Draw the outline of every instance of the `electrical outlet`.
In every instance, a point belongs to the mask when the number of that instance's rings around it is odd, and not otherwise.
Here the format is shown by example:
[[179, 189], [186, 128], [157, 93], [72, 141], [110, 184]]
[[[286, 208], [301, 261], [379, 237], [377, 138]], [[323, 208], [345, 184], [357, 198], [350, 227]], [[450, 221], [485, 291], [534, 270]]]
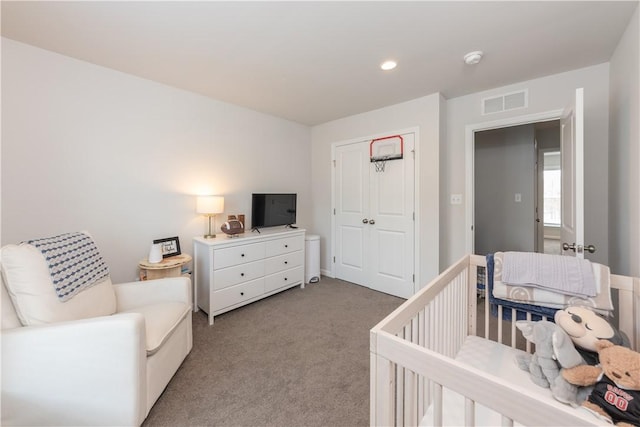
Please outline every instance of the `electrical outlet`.
[[450, 201], [451, 204], [454, 205], [458, 205], [462, 204], [462, 195], [460, 194], [451, 194]]
[[515, 202], [521, 202], [522, 200], [522, 198], [521, 193], [515, 193]]

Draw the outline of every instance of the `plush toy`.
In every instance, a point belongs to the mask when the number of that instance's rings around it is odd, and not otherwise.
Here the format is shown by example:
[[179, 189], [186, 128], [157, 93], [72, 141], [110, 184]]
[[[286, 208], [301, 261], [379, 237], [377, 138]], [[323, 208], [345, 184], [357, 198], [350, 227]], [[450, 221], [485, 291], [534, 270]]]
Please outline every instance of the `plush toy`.
[[550, 388], [553, 395], [557, 400], [577, 406], [578, 402], [578, 387], [566, 382], [560, 374], [560, 369], [572, 367], [584, 364], [584, 360], [579, 354], [569, 336], [555, 323], [548, 321], [516, 321], [516, 327], [522, 331], [524, 337], [535, 344], [535, 354], [524, 353], [517, 356], [517, 362], [520, 368], [530, 373], [530, 377], [534, 383], [542, 387]]
[[525, 338], [536, 344], [536, 352], [532, 355], [522, 355], [518, 357], [518, 363], [521, 368], [530, 372], [531, 379], [540, 386], [550, 388], [554, 398], [562, 402], [575, 406], [579, 406], [591, 392], [592, 387], [579, 387], [566, 381], [559, 372], [562, 369], [586, 364], [591, 365], [597, 364], [597, 350], [594, 344], [601, 339], [607, 339], [617, 344], [623, 344], [628, 346], [628, 340], [605, 319], [586, 307], [572, 306], [562, 310], [558, 310], [554, 316], [555, 323], [544, 321], [535, 322], [525, 321], [519, 321], [515, 324], [522, 332]]
[[595, 412], [610, 420], [618, 426], [640, 426], [640, 354], [628, 348], [614, 344], [605, 340], [601, 340], [596, 343], [600, 362], [600, 366], [583, 365], [567, 369], [563, 369], [561, 374], [568, 382], [581, 386], [587, 386], [594, 385], [594, 389], [582, 406]]
[[555, 323], [559, 326], [566, 332], [573, 342], [577, 350], [583, 358], [586, 364], [595, 366], [598, 362], [598, 354], [596, 346], [596, 342], [602, 339], [606, 339], [616, 345], [629, 346], [629, 342], [625, 335], [612, 326], [608, 321], [588, 308], [577, 306], [571, 306], [563, 310], [558, 310], [554, 317]]

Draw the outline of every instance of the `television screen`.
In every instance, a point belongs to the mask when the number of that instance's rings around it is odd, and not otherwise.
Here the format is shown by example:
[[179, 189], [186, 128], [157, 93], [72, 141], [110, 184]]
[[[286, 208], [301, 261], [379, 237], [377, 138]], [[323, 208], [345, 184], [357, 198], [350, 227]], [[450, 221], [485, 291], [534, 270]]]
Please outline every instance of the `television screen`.
[[252, 228], [268, 227], [284, 225], [291, 225], [296, 223], [296, 208], [297, 194], [293, 193], [286, 194], [282, 193], [277, 194], [255, 193], [252, 196]]

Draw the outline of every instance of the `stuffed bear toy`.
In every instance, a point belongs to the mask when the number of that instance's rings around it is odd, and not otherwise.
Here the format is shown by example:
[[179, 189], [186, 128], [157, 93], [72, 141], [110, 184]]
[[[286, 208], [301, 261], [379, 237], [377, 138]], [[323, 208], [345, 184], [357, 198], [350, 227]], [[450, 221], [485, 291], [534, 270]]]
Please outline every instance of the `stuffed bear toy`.
[[591, 392], [591, 387], [579, 387], [566, 381], [560, 374], [560, 370], [586, 364], [593, 365], [597, 364], [597, 350], [594, 344], [601, 339], [609, 339], [615, 344], [624, 344], [628, 346], [628, 340], [605, 319], [586, 307], [572, 306], [562, 310], [558, 310], [555, 314], [555, 323], [547, 321], [519, 321], [515, 324], [522, 332], [524, 337], [536, 345], [536, 352], [532, 355], [518, 355], [517, 362], [521, 369], [529, 371], [532, 381], [542, 387], [550, 388], [553, 396], [559, 401], [575, 406], [579, 406]]
[[562, 370], [561, 375], [570, 383], [581, 386], [594, 386], [592, 392], [582, 406], [604, 417], [619, 426], [640, 426], [640, 354], [628, 348], [614, 344], [605, 340], [601, 340], [596, 343], [600, 362], [600, 366], [583, 365]]

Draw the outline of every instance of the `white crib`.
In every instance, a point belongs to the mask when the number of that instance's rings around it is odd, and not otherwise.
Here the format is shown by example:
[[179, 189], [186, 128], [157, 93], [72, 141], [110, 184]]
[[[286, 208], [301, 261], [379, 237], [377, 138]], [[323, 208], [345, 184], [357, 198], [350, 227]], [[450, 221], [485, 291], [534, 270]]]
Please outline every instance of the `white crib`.
[[[478, 318], [477, 295], [477, 267], [486, 267], [485, 256], [467, 255], [449, 268], [372, 329], [370, 337], [370, 368], [371, 372], [370, 425], [466, 425], [517, 425], [548, 426], [602, 425], [603, 421], [582, 408], [574, 408], [554, 400], [549, 390], [533, 384], [526, 372], [519, 369], [515, 361], [517, 334], [514, 322], [502, 322], [502, 308], [498, 307], [498, 317], [491, 322], [488, 298], [484, 299], [484, 319]], [[640, 279], [623, 276], [611, 275], [611, 286], [618, 295], [617, 313], [618, 327], [628, 335], [633, 349], [638, 350], [640, 343]], [[483, 338], [477, 338], [483, 328]]]

